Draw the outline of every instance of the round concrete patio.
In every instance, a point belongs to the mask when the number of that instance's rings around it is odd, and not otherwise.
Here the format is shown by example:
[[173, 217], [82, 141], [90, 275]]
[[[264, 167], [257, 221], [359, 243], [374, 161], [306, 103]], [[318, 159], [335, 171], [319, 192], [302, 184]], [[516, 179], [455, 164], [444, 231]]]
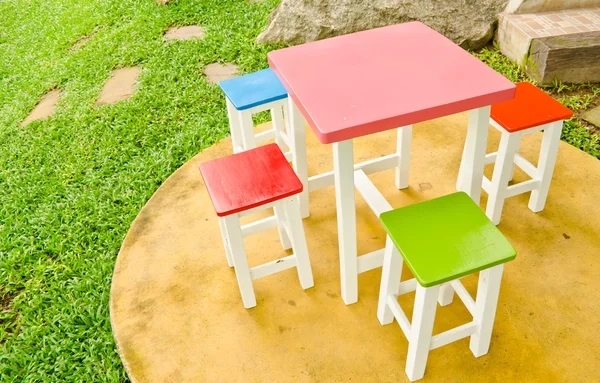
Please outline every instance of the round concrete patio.
[[[345, 307], [340, 295], [335, 198], [333, 187], [311, 193], [311, 215], [304, 223], [316, 287], [303, 291], [294, 268], [254, 282], [258, 306], [249, 310], [243, 308], [233, 268], [227, 267], [218, 223], [198, 169], [198, 163], [231, 154], [231, 139], [226, 139], [194, 157], [166, 180], [138, 215], [127, 235], [116, 261], [110, 300], [111, 322], [121, 357], [133, 382], [408, 382], [404, 370], [408, 344], [396, 323], [382, 327], [375, 316], [381, 269], [359, 275], [359, 303]], [[600, 380], [600, 161], [562, 142], [545, 211], [535, 214], [527, 208], [528, 194], [507, 199], [500, 228], [518, 251], [516, 260], [506, 264], [490, 352], [481, 358], [474, 358], [465, 339], [431, 352], [423, 382], [588, 382]], [[398, 191], [394, 186], [392, 169], [370, 177], [394, 208], [453, 193], [468, 120], [462, 114], [415, 125], [409, 189]], [[384, 246], [385, 234], [377, 219], [357, 192], [358, 254], [368, 253]], [[275, 229], [246, 238], [250, 267], [284, 255]], [[387, 132], [355, 140], [355, 162], [394, 152], [396, 132]], [[306, 128], [310, 174], [332, 170], [331, 146], [320, 144], [310, 129]], [[438, 308], [434, 334], [472, 320], [458, 298], [451, 305]], [[525, 136], [520, 153], [535, 164], [542, 134]], [[467, 289], [474, 296], [477, 280], [475, 275], [462, 279]], [[413, 294], [399, 299], [410, 319]], [[489, 151], [496, 147], [499, 135], [490, 129]], [[524, 180], [525, 174], [517, 170], [514, 181]], [[482, 208], [487, 201], [483, 192]]]

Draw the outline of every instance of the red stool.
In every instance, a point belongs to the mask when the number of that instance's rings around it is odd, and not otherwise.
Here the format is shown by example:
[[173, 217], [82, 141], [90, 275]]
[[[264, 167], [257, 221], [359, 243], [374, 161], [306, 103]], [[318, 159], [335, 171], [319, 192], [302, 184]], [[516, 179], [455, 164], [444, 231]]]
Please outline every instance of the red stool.
[[[257, 305], [251, 281], [292, 267], [297, 268], [301, 285], [305, 290], [314, 286], [313, 277], [299, 208], [298, 195], [303, 190], [303, 186], [276, 143], [264, 146], [201, 164], [200, 169], [208, 192], [219, 219], [228, 265], [234, 267], [244, 306], [248, 309]], [[244, 248], [243, 237], [277, 226], [283, 247], [293, 249], [294, 254], [253, 268], [249, 268]], [[244, 226], [240, 225], [240, 216], [273, 207], [275, 215]]]
[[[498, 151], [486, 155], [486, 163], [495, 163], [492, 181], [484, 177], [482, 186], [489, 196], [487, 204], [486, 213], [495, 225], [499, 224], [505, 198], [532, 191], [528, 207], [534, 212], [538, 212], [544, 209], [556, 160], [563, 124], [563, 120], [570, 118], [573, 112], [535, 86], [526, 82], [517, 84], [515, 97], [511, 100], [493, 105], [491, 109], [491, 124], [502, 133], [501, 139]], [[544, 130], [537, 168], [518, 153], [519, 145], [523, 135]], [[531, 179], [508, 187], [508, 182], [513, 178], [514, 166], [519, 166]]]

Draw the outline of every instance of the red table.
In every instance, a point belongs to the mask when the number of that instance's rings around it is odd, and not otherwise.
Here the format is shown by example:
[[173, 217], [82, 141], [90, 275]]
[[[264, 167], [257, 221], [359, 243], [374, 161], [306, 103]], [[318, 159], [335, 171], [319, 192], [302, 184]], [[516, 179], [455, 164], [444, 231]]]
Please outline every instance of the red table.
[[[337, 37], [270, 52], [269, 63], [288, 91], [290, 99], [290, 114], [296, 170], [305, 187], [301, 200], [304, 217], [308, 216], [308, 192], [335, 183], [341, 272], [342, 297], [346, 304], [357, 302], [357, 274], [381, 265], [383, 251], [372, 253], [357, 259], [354, 190], [356, 169], [358, 190], [373, 197], [367, 201], [377, 214], [387, 208], [372, 185], [365, 183], [366, 174], [397, 167], [396, 184], [400, 189], [407, 186], [411, 128], [412, 124], [469, 110], [468, 132], [457, 186], [468, 193], [475, 202], [479, 203], [489, 120], [490, 105], [514, 97], [515, 85], [449, 40], [420, 22], [410, 22]], [[360, 164], [353, 164], [353, 138], [399, 127], [397, 153]], [[304, 118], [322, 143], [333, 144], [335, 171], [308, 178], [304, 131]]]

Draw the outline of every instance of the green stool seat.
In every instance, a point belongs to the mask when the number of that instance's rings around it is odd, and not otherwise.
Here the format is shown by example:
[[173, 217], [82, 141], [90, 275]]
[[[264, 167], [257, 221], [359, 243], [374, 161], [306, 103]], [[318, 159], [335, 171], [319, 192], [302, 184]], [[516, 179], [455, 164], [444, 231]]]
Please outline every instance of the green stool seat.
[[386, 212], [380, 215], [380, 220], [388, 234], [420, 285], [424, 287], [435, 286], [511, 260], [516, 257], [516, 250], [466, 193], [458, 192], [453, 194]]

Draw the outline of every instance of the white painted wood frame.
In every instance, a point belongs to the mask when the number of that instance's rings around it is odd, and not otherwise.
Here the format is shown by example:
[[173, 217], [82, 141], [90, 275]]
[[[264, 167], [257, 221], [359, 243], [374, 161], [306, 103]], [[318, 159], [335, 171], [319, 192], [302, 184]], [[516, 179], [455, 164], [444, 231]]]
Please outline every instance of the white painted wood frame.
[[358, 298], [358, 270], [357, 247], [355, 202], [354, 184], [353, 144], [352, 140], [349, 140], [333, 143], [333, 156], [336, 202], [340, 266], [341, 294], [343, 300], [347, 305], [357, 302]]
[[[383, 266], [383, 249], [359, 256], [357, 252], [356, 220], [354, 190], [354, 186], [359, 191], [369, 206], [377, 216], [384, 212], [393, 209], [366, 175], [390, 169], [396, 169], [396, 175], [400, 174], [407, 179], [408, 175], [408, 165], [401, 169], [400, 158], [410, 160], [410, 137], [412, 126], [398, 128], [398, 139], [397, 152], [386, 156], [356, 164], [353, 160], [353, 144], [352, 140], [333, 143], [334, 161], [334, 171], [333, 177], [336, 193], [336, 206], [337, 210], [342, 298], [347, 305], [358, 301], [358, 274]], [[318, 188], [329, 186], [330, 178], [330, 173], [323, 174], [309, 178], [309, 189], [314, 190]]]
[[396, 169], [395, 180], [396, 187], [399, 189], [404, 189], [408, 187], [410, 160], [410, 154], [412, 143], [412, 125], [410, 125], [397, 129], [397, 149], [396, 149], [398, 164]]
[[477, 205], [480, 203], [481, 189], [483, 174], [490, 117], [490, 106], [486, 106], [468, 111], [468, 122], [467, 135], [457, 179], [457, 190], [466, 192]]
[[[538, 212], [544, 209], [556, 161], [562, 131], [563, 121], [559, 121], [517, 132], [508, 132], [492, 119], [491, 124], [502, 133], [498, 152], [488, 153], [485, 158], [485, 163], [495, 163], [492, 181], [483, 176], [482, 187], [489, 195], [486, 210], [486, 214], [494, 224], [498, 225], [500, 222], [504, 203], [507, 198], [532, 191], [528, 207], [534, 212]], [[523, 136], [532, 133], [544, 130], [537, 167], [531, 163], [518, 153], [518, 147]], [[531, 179], [517, 184], [507, 185], [512, 178], [515, 166], [521, 168]]]
[[[401, 282], [403, 259], [388, 236], [386, 244], [377, 313], [378, 319], [382, 325], [390, 324], [395, 318], [409, 343], [406, 367], [406, 373], [411, 381], [421, 379], [424, 374], [429, 351], [470, 336], [470, 349], [476, 357], [486, 354], [489, 348], [495, 317], [503, 268], [503, 264], [483, 270], [479, 273], [479, 281], [476, 300], [474, 300], [458, 279], [439, 285], [426, 288], [418, 284], [415, 278]], [[432, 332], [437, 303], [441, 305], [448, 304], [449, 291], [456, 292], [473, 317], [472, 321], [433, 336]], [[398, 296], [417, 290], [412, 317], [410, 322], [398, 302]]]
[[[249, 224], [242, 226], [240, 220], [241, 213], [219, 218], [228, 264], [232, 260], [231, 266], [235, 267], [236, 276], [245, 309], [257, 306], [252, 281], [296, 266], [301, 286], [305, 289], [313, 287], [314, 283], [302, 220], [300, 216], [298, 197], [294, 196], [268, 204], [252, 210], [261, 208], [265, 209], [273, 207], [276, 212], [274, 216]], [[260, 265], [250, 268], [247, 259], [243, 239], [245, 235], [253, 234], [265, 229], [272, 228], [274, 223], [278, 228], [281, 240], [289, 241], [289, 246], [293, 249], [294, 254]]]

